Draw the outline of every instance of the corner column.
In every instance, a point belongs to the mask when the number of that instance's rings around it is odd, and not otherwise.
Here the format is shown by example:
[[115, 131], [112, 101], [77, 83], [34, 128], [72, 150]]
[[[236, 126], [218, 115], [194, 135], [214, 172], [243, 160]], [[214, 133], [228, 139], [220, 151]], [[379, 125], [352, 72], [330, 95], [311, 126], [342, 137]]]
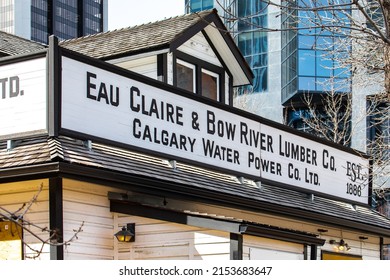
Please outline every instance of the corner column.
[[[59, 243], [63, 243], [63, 193], [62, 178], [58, 177], [49, 179], [49, 209], [50, 229], [51, 231], [55, 230], [56, 234], [51, 241], [55, 241]], [[64, 260], [64, 252], [63, 245], [59, 246], [54, 245], [50, 245], [50, 260]]]

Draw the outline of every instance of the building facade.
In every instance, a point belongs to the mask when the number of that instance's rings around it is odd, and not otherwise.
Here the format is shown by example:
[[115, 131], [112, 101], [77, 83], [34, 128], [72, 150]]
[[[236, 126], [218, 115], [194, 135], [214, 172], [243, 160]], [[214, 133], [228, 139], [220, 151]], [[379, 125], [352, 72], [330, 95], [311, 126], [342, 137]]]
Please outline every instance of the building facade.
[[[12, 252], [17, 252], [14, 258], [63, 259], [224, 259], [292, 259], [296, 260], [323, 259], [384, 259], [383, 250], [390, 241], [390, 220], [369, 208], [371, 187], [366, 179], [369, 175], [366, 158], [352, 150], [299, 132], [289, 127], [234, 108], [232, 103], [233, 87], [251, 84], [254, 74], [225, 28], [217, 12], [212, 10], [125, 29], [59, 42], [53, 36], [48, 47], [1, 32], [1, 39], [10, 43], [2, 46], [0, 64], [1, 87], [0, 112], [8, 117], [0, 117], [0, 202], [2, 209], [0, 244], [3, 258], [10, 258]], [[122, 229], [131, 236], [130, 242], [119, 242]], [[14, 46], [26, 46], [16, 51]]]
[[107, 30], [107, 1], [99, 0], [68, 1], [54, 0], [23, 0], [19, 1], [11, 0], [4, 0], [0, 5], [0, 30], [6, 32], [42, 43], [47, 44], [49, 35], [54, 35], [61, 39], [68, 39], [102, 32]]

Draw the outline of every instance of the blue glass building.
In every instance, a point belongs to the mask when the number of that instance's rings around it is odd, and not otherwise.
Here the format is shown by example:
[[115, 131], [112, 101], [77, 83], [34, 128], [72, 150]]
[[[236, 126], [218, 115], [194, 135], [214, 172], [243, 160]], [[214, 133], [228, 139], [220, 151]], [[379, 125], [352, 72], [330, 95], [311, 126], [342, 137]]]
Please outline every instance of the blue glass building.
[[[312, 21], [315, 16], [313, 13], [293, 8], [287, 12], [282, 14], [282, 40], [281, 44], [282, 48], [281, 58], [282, 76], [282, 103], [286, 104], [293, 98], [303, 93], [318, 94], [333, 91], [343, 93], [351, 92], [350, 71], [348, 67], [344, 67], [338, 64], [336, 56], [346, 56], [350, 50], [346, 45], [342, 50], [337, 42], [344, 34], [339, 34], [318, 28]], [[344, 17], [345, 19], [344, 25], [348, 25], [348, 19]], [[333, 16], [330, 12], [328, 17]]]

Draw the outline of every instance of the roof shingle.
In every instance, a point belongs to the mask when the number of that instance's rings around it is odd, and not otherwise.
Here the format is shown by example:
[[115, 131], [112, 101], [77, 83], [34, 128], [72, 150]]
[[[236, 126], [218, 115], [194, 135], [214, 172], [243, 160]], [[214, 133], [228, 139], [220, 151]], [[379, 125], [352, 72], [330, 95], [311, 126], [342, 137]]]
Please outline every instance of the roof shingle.
[[48, 47], [47, 46], [20, 37], [1, 31], [0, 32], [0, 57], [3, 56], [9, 56], [30, 53], [46, 49]]
[[205, 16], [214, 13], [214, 9], [197, 13], [187, 14], [151, 23], [96, 34], [60, 42], [60, 46], [83, 54], [91, 57], [103, 59], [117, 56], [123, 54], [129, 54], [133, 52], [145, 51], [151, 49], [167, 47], [174, 39], [182, 34], [186, 30], [198, 22], [204, 20]]

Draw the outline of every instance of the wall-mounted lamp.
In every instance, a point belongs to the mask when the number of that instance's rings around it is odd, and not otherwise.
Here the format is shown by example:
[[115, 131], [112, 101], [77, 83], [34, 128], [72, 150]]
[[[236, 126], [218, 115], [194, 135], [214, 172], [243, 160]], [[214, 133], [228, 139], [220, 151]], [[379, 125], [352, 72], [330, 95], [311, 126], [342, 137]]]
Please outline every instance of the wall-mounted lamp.
[[114, 235], [120, 243], [121, 242], [134, 242], [135, 240], [135, 223], [129, 223], [125, 226], [127, 227], [123, 226], [121, 230], [115, 234]]
[[335, 240], [330, 240], [329, 243], [336, 246], [336, 248], [340, 251], [348, 251], [352, 248], [342, 239], [338, 242]]

